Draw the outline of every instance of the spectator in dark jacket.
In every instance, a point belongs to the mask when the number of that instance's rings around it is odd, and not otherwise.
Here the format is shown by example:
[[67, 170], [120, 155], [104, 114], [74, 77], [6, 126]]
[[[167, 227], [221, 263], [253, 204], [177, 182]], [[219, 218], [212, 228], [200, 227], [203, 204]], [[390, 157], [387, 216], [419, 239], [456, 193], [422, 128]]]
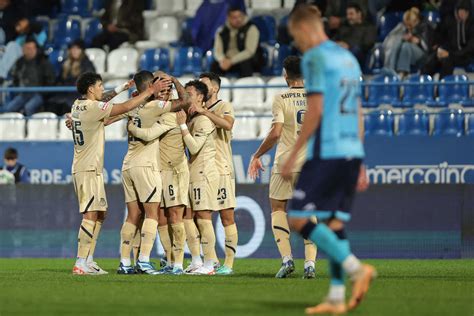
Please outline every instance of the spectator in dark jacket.
[[29, 172], [26, 167], [18, 162], [18, 151], [14, 148], [7, 148], [4, 153], [4, 160], [5, 166], [0, 166], [0, 170], [5, 170], [9, 172], [13, 175], [15, 179], [15, 183], [30, 183], [30, 177]]
[[[35, 40], [29, 37], [23, 45], [23, 56], [15, 64], [11, 72], [14, 85], [20, 87], [43, 86], [48, 86], [54, 83], [55, 77], [53, 67], [47, 58], [39, 51], [38, 46]], [[17, 112], [22, 111], [27, 115], [33, 115], [39, 107], [43, 104], [43, 96], [39, 93], [19, 93], [4, 107], [3, 112]]]
[[20, 19], [24, 17], [24, 12], [16, 5], [10, 0], [0, 0], [0, 44], [4, 45], [11, 41], [15, 39], [16, 35], [15, 26]]
[[247, 77], [260, 70], [263, 63], [260, 59], [259, 44], [259, 32], [257, 27], [251, 23], [241, 8], [236, 8], [232, 7], [228, 11], [226, 24], [218, 31], [215, 37], [214, 48], [214, 55], [216, 60], [211, 66], [211, 71], [222, 75], [228, 72], [236, 72], [239, 77]]
[[376, 30], [375, 26], [365, 21], [364, 20], [364, 16], [362, 10], [359, 5], [355, 3], [352, 3], [347, 6], [346, 15], [346, 22], [342, 25], [333, 39], [342, 47], [351, 51], [356, 57], [361, 65], [365, 64], [366, 55], [373, 46], [376, 40]]
[[[95, 68], [94, 66], [85, 53], [85, 43], [81, 40], [77, 40], [69, 45], [67, 58], [62, 65], [62, 70], [58, 80], [58, 85], [67, 86], [74, 86], [80, 74], [87, 72], [95, 72]], [[73, 103], [79, 96], [76, 92], [66, 92], [62, 93], [56, 93], [53, 97], [48, 100], [47, 110], [55, 113], [58, 115], [62, 115], [69, 112]]]
[[105, 4], [105, 12], [101, 18], [101, 21], [103, 25], [103, 32], [97, 35], [92, 42], [92, 46], [95, 47], [102, 48], [107, 45], [111, 51], [119, 47], [122, 43], [127, 42], [133, 43], [144, 38], [144, 19], [142, 14], [145, 9], [146, 1], [144, 0], [125, 0], [121, 1], [117, 0], [107, 0]]
[[403, 20], [389, 34], [385, 39], [383, 44], [385, 55], [385, 67], [394, 70], [404, 76], [410, 72], [412, 66], [421, 66], [430, 50], [431, 46], [432, 29], [428, 24], [423, 21], [418, 8], [414, 7], [404, 13]]
[[471, 5], [470, 0], [462, 0], [458, 2], [454, 15], [446, 17], [439, 27], [435, 39], [435, 45], [436, 51], [431, 54], [422, 72], [430, 75], [439, 72], [441, 78], [452, 74], [455, 67], [466, 67], [474, 58], [474, 19], [471, 14]]

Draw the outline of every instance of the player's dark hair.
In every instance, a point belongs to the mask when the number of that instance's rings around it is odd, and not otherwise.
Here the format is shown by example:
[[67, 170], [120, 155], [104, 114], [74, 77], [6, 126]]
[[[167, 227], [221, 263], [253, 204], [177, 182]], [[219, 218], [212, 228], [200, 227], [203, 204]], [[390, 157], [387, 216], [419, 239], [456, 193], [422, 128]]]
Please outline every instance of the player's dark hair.
[[228, 15], [233, 12], [238, 11], [239, 11], [244, 14], [245, 14], [245, 13], [241, 7], [237, 6], [230, 6], [228, 10], [227, 11], [227, 15]]
[[86, 95], [89, 87], [94, 85], [98, 82], [103, 80], [102, 79], [101, 75], [93, 72], [85, 72], [80, 75], [76, 82], [76, 87], [78, 92], [82, 95]]
[[201, 74], [200, 74], [199, 78], [207, 78], [212, 82], [216, 83], [220, 89], [221, 83], [221, 81], [220, 76], [213, 72], [205, 72]]
[[11, 159], [18, 159], [18, 153], [16, 149], [11, 147], [10, 147], [6, 149], [4, 153], [4, 158], [8, 160]]
[[355, 3], [356, 2], [352, 2], [350, 3], [346, 6], [346, 10], [349, 9], [353, 9], [358, 12], [361, 13], [362, 11], [362, 9], [359, 4]]
[[208, 98], [208, 90], [207, 85], [202, 82], [198, 80], [193, 80], [186, 83], [185, 88], [190, 87], [194, 87], [199, 93], [203, 95], [203, 101], [206, 102]]
[[298, 80], [302, 78], [301, 65], [301, 58], [297, 56], [289, 56], [284, 59], [283, 63], [283, 67], [285, 70], [288, 80]]
[[141, 92], [145, 91], [147, 88], [149, 83], [153, 81], [154, 79], [153, 73], [150, 73], [152, 72], [145, 70], [144, 70], [137, 72], [133, 77], [133, 79], [138, 91]]

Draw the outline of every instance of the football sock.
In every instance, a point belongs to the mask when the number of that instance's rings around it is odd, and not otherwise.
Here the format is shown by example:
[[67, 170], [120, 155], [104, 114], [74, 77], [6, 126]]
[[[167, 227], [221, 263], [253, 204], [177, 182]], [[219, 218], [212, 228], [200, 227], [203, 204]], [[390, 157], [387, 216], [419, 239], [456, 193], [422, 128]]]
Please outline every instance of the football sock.
[[312, 266], [314, 267], [314, 263], [316, 259], [317, 253], [317, 248], [315, 244], [311, 241], [305, 239], [304, 241], [305, 253], [305, 269], [306, 267], [306, 262], [312, 262]]
[[181, 223], [172, 224], [171, 226], [173, 235], [173, 244], [174, 264], [175, 267], [181, 267], [182, 269], [184, 257], [184, 248], [186, 236], [184, 225], [185, 224], [181, 222]]
[[135, 232], [132, 242], [132, 246], [133, 258], [135, 263], [137, 262], [140, 251], [141, 239], [141, 230], [140, 228], [143, 223], [142, 224], [138, 226]]
[[195, 223], [193, 219], [184, 219], [183, 221], [185, 226], [186, 238], [187, 244], [192, 256], [194, 262], [194, 258], [200, 257], [200, 235]]
[[224, 265], [232, 269], [233, 267], [234, 260], [236, 253], [238, 241], [238, 233], [236, 224], [234, 222], [234, 224], [224, 227], [225, 235], [225, 260]]
[[286, 212], [281, 211], [272, 212], [272, 229], [275, 240], [279, 251], [282, 258], [292, 258], [290, 240], [290, 231], [288, 223], [287, 216]]
[[132, 247], [132, 243], [136, 232], [137, 230], [136, 226], [126, 221], [122, 226], [121, 233], [120, 232], [121, 238], [121, 248], [120, 246], [121, 263], [126, 266], [131, 266], [131, 262], [130, 255]]
[[345, 286], [344, 284], [340, 285], [336, 285], [331, 283], [328, 296], [329, 301], [334, 302], [341, 303], [345, 301]]
[[201, 243], [203, 251], [205, 265], [208, 267], [213, 266], [214, 260], [216, 256], [215, 247], [216, 240], [212, 220], [204, 219], [198, 219], [197, 221], [201, 235]]
[[167, 259], [167, 265], [171, 267], [172, 261], [172, 249], [171, 240], [168, 228], [168, 224], [163, 226], [158, 226], [158, 231], [161, 243], [166, 255]]
[[77, 257], [79, 258], [86, 259], [90, 251], [93, 239], [94, 228], [96, 224], [96, 222], [90, 220], [84, 219], [83, 219], [81, 223], [78, 235], [78, 248]]
[[99, 234], [102, 226], [102, 222], [97, 220], [94, 229], [93, 238], [90, 249], [89, 254], [87, 258], [87, 262], [92, 262], [94, 261], [93, 258], [95, 251], [96, 246]]
[[139, 261], [144, 262], [150, 262], [150, 255], [156, 238], [158, 222], [154, 219], [146, 218], [143, 223], [141, 231], [141, 244], [140, 248]]

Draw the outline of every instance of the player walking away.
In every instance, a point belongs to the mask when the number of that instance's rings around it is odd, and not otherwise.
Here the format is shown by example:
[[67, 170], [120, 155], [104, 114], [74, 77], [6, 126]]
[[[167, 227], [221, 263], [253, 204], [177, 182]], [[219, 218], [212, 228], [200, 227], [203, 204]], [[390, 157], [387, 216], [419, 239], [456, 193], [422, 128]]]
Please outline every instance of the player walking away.
[[100, 101], [105, 98], [109, 98], [118, 92], [105, 94], [101, 76], [95, 73], [87, 72], [78, 77], [77, 90], [82, 95], [81, 99], [76, 100], [72, 107], [74, 150], [74, 155], [72, 167], [73, 184], [78, 198], [80, 213], [84, 214], [79, 230], [77, 259], [73, 269], [73, 274], [105, 274], [106, 272], [93, 262], [87, 262], [87, 257], [93, 254], [107, 206], [103, 176], [104, 142], [105, 144], [104, 120], [110, 116], [120, 115], [134, 109], [150, 97], [155, 92], [162, 90], [161, 82], [151, 86], [138, 96], [123, 103], [114, 105], [109, 102]]
[[[292, 196], [294, 187], [305, 159], [306, 147], [299, 151], [296, 162], [292, 171], [291, 179], [286, 180], [281, 177], [281, 168], [292, 149], [300, 132], [306, 110], [306, 95], [300, 67], [301, 59], [295, 56], [289, 56], [284, 61], [284, 76], [290, 90], [275, 96], [272, 107], [273, 119], [271, 130], [255, 153], [250, 163], [248, 172], [251, 178], [255, 179], [259, 176], [259, 171], [264, 169], [260, 157], [277, 144], [275, 159], [270, 182], [270, 202], [272, 210], [272, 229], [277, 246], [283, 261], [280, 269], [275, 278], [287, 278], [295, 269], [290, 242], [290, 231], [286, 211], [288, 201]], [[315, 277], [315, 263], [317, 250], [313, 242], [305, 239], [304, 244], [305, 248], [304, 279], [310, 279]]]
[[[187, 126], [186, 123], [186, 114], [183, 110], [177, 113], [177, 120], [181, 130], [184, 141], [190, 153], [190, 198], [193, 212], [196, 213], [197, 222], [201, 236], [201, 241], [204, 257], [204, 265], [200, 268], [194, 271], [193, 274], [199, 274], [210, 275], [215, 274], [214, 263], [216, 257], [215, 246], [216, 239], [212, 221], [212, 212], [219, 210], [217, 199], [217, 195], [219, 183], [219, 175], [216, 163], [215, 126], [207, 116], [198, 114], [191, 117]], [[206, 85], [199, 81], [195, 80], [188, 82], [185, 86], [191, 100], [191, 105], [201, 105], [207, 100], [208, 90]]]
[[[364, 154], [363, 143], [363, 123], [360, 105], [360, 68], [354, 56], [347, 51], [328, 39], [324, 31], [323, 23], [315, 8], [308, 5], [302, 5], [297, 7], [290, 17], [289, 30], [300, 50], [304, 52], [302, 66], [307, 94], [307, 111], [299, 137], [281, 171], [284, 178], [290, 181], [300, 151], [308, 141], [308, 158], [301, 171], [300, 177], [296, 185], [290, 207], [290, 227], [299, 232], [304, 238], [312, 241], [328, 256], [330, 264], [331, 283], [328, 296], [324, 302], [314, 307], [306, 309], [307, 314], [319, 314], [324, 313], [341, 314], [358, 306], [368, 291], [371, 281], [377, 275], [374, 267], [362, 263], [352, 254], [344, 229], [345, 221], [350, 220], [350, 211], [356, 189], [364, 189], [368, 186], [362, 161]], [[352, 281], [352, 295], [346, 307], [345, 300], [344, 272], [348, 274]], [[318, 216], [319, 223], [311, 219]]]
[[[139, 128], [135, 125], [129, 123], [129, 132], [136, 137], [146, 141], [150, 141], [159, 137], [159, 148], [162, 184], [163, 184], [163, 203], [168, 217], [166, 219], [164, 209], [160, 210], [159, 223], [159, 230], [162, 227], [167, 230], [160, 232], [160, 238], [164, 248], [168, 255], [167, 265], [159, 273], [169, 273], [178, 275], [183, 273], [184, 248], [186, 238], [185, 225], [183, 222], [183, 214], [185, 209], [189, 204], [189, 169], [183, 140], [180, 129], [177, 123], [176, 113], [170, 112], [162, 115], [158, 118], [158, 122], [154, 124], [151, 128]], [[189, 101], [187, 93], [183, 87], [171, 77], [177, 89], [179, 98], [178, 100], [172, 100], [171, 103], [180, 103], [179, 107], [186, 107]], [[197, 247], [197, 254], [201, 267], [202, 261], [200, 255], [199, 242], [199, 238], [195, 239], [195, 243]], [[162, 126], [174, 126], [171, 130], [161, 135]], [[167, 91], [161, 98], [168, 101], [171, 91]], [[173, 242], [172, 245], [168, 230], [168, 221], [170, 225]], [[174, 261], [174, 266], [171, 266], [171, 253], [173, 253]]]
[[[135, 272], [149, 274], [159, 274], [150, 261], [150, 255], [156, 238], [158, 222], [158, 211], [161, 200], [162, 190], [161, 176], [159, 172], [159, 163], [158, 159], [159, 143], [158, 139], [146, 142], [129, 135], [128, 142], [128, 151], [123, 161], [122, 178], [128, 212], [127, 218], [121, 229], [121, 261], [117, 273], [122, 274], [131, 274]], [[127, 114], [132, 124], [146, 128], [153, 126], [161, 114], [172, 111], [172, 103], [156, 100], [152, 97], [137, 108]], [[141, 244], [139, 256], [134, 270], [131, 264], [130, 255], [133, 239], [142, 215], [142, 209], [146, 215], [141, 228]], [[152, 73], [147, 71], [140, 71], [133, 77], [139, 94], [151, 86], [154, 78]], [[173, 125], [160, 125], [162, 134], [173, 128]]]
[[[207, 117], [216, 125], [216, 136], [215, 140], [216, 150], [216, 163], [219, 174], [218, 202], [221, 221], [225, 232], [225, 263], [215, 271], [217, 275], [228, 275], [233, 273], [233, 265], [238, 242], [238, 233], [234, 218], [234, 210], [236, 206], [235, 191], [235, 179], [232, 158], [231, 140], [234, 121], [234, 111], [231, 104], [218, 99], [218, 93], [220, 89], [221, 81], [219, 76], [214, 73], [204, 73], [200, 75], [200, 81], [206, 84], [208, 88], [208, 93], [207, 100], [204, 107], [199, 104], [196, 104], [190, 108], [190, 114], [198, 113]], [[215, 259], [218, 264], [218, 258]]]

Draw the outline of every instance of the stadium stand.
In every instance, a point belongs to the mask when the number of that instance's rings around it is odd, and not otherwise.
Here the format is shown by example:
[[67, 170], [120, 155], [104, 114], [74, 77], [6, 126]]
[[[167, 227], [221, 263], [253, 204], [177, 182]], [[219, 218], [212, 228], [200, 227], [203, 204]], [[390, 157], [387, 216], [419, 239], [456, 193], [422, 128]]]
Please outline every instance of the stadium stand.
[[43, 112], [34, 114], [28, 119], [27, 124], [27, 140], [56, 140], [58, 136], [58, 119], [55, 113], [47, 112]]
[[400, 86], [390, 84], [399, 82], [399, 78], [397, 76], [383, 75], [377, 75], [370, 81], [376, 85], [370, 85], [368, 89], [368, 100], [364, 106], [373, 108], [378, 106], [382, 104], [388, 104], [390, 105], [399, 103], [400, 93]]
[[237, 117], [234, 123], [233, 130], [233, 138], [237, 140], [246, 140], [255, 139], [258, 134], [258, 118], [256, 117], [254, 112], [250, 111], [241, 111]]
[[430, 84], [423, 84], [426, 83], [432, 83], [433, 79], [429, 76], [425, 75], [410, 75], [403, 86], [404, 92], [402, 100], [394, 104], [394, 106], [399, 107], [412, 107], [417, 104], [432, 104], [434, 101], [434, 86]]
[[434, 118], [433, 135], [454, 136], [461, 137], [464, 133], [464, 113], [459, 109], [444, 109], [438, 113], [434, 114]]
[[23, 140], [25, 137], [25, 127], [26, 121], [22, 113], [4, 113], [0, 115], [0, 122], [3, 124], [0, 124], [0, 140]]
[[137, 50], [133, 48], [128, 47], [126, 48], [119, 48], [110, 52], [107, 58], [107, 72], [111, 77], [118, 78], [124, 78], [128, 77], [132, 74], [137, 71], [138, 54]]
[[399, 115], [398, 120], [398, 135], [425, 135], [423, 136], [429, 135], [429, 117], [426, 111], [422, 110], [415, 109], [411, 109]]
[[366, 135], [387, 136], [392, 136], [394, 133], [394, 119], [392, 111], [382, 110], [380, 111], [376, 111], [364, 116], [365, 133]]
[[98, 73], [105, 73], [106, 67], [106, 63], [107, 55], [105, 51], [99, 48], [89, 48], [84, 51], [90, 60], [94, 65], [95, 68]]

